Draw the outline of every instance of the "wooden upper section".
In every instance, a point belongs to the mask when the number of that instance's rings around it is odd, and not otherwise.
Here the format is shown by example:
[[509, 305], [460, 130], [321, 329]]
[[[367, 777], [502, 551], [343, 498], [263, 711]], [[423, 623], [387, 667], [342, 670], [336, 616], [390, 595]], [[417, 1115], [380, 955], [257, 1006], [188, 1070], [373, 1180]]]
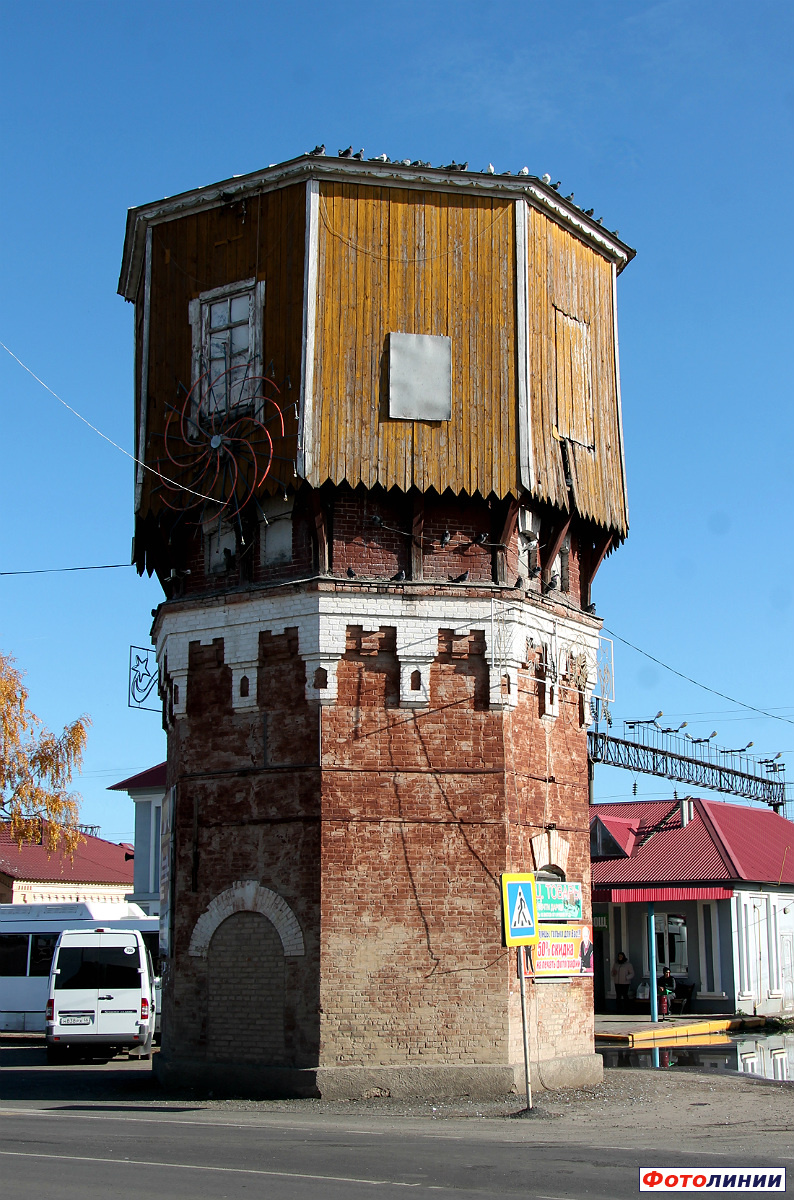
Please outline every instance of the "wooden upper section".
[[[314, 384], [310, 428], [312, 480], [416, 489], [504, 495], [516, 489], [516, 450], [518, 443], [515, 335], [515, 267], [513, 203], [507, 199], [329, 182], [319, 188], [318, 302], [314, 352]], [[390, 331], [450, 337], [452, 414], [450, 421], [389, 420], [387, 342]]]
[[[130, 211], [119, 292], [136, 303], [136, 454], [150, 465], [162, 456], [162, 435], [169, 412], [182, 404], [195, 372], [189, 305], [210, 291], [248, 279], [264, 282], [260, 360], [279, 388], [288, 419], [270, 478], [274, 487], [303, 478], [316, 487], [326, 482], [428, 491], [535, 498], [581, 516], [622, 539], [628, 527], [616, 343], [615, 278], [634, 252], [538, 180], [306, 156], [287, 164]], [[451, 417], [448, 421], [389, 418], [389, 339], [392, 332], [449, 337], [451, 344]], [[140, 470], [135, 507], [141, 519], [162, 509], [156, 475]]]

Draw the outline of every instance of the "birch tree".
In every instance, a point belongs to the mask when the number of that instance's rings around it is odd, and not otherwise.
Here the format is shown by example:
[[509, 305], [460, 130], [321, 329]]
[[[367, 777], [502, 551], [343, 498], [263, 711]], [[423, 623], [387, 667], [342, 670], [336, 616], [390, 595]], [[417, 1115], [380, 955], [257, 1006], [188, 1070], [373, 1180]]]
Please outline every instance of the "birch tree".
[[85, 715], [68, 724], [60, 735], [53, 734], [28, 707], [28, 693], [14, 659], [0, 652], [0, 821], [10, 824], [11, 837], [19, 844], [43, 842], [50, 850], [59, 849], [72, 854], [81, 837], [78, 825], [80, 795], [68, 790], [74, 772], [80, 770], [90, 721]]

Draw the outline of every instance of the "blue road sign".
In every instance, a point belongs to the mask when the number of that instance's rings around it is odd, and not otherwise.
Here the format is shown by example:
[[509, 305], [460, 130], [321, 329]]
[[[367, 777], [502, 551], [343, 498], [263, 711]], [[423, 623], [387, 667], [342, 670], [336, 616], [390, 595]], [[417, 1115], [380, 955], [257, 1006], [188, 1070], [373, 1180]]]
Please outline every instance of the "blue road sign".
[[539, 935], [537, 920], [537, 904], [535, 874], [531, 873], [510, 873], [501, 875], [505, 945], [536, 945]]

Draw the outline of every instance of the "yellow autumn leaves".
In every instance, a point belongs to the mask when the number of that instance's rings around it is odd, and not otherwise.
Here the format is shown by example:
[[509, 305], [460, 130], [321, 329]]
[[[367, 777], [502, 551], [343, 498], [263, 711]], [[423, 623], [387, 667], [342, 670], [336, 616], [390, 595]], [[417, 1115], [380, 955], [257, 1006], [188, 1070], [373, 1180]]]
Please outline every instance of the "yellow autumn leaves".
[[80, 796], [67, 790], [75, 771], [79, 771], [91, 721], [84, 715], [65, 727], [60, 737], [50, 732], [27, 706], [28, 693], [14, 659], [0, 652], [0, 821], [9, 823], [12, 838], [20, 844], [41, 841], [49, 850], [59, 849], [71, 855], [82, 836], [77, 825]]

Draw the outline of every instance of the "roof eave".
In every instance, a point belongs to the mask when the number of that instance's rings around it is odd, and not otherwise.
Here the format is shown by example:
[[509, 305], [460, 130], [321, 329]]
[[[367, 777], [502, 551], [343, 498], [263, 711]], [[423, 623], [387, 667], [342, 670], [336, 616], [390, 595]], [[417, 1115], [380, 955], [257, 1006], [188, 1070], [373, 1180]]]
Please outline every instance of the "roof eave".
[[328, 180], [343, 179], [349, 182], [364, 182], [451, 192], [472, 191], [490, 196], [515, 197], [522, 196], [616, 264], [619, 274], [637, 252], [535, 176], [513, 176], [446, 170], [440, 167], [412, 167], [397, 163], [367, 162], [323, 156], [303, 155], [295, 159], [128, 210], [118, 293], [131, 301], [135, 299], [142, 267], [146, 229], [151, 225], [241, 199], [248, 195], [308, 179]]

